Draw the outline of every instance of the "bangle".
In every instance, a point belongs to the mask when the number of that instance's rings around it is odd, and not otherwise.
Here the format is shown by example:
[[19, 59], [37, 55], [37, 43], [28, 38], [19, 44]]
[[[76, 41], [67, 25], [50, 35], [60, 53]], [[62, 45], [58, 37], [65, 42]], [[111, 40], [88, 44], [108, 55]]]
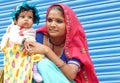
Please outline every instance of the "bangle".
[[22, 42], [22, 44], [24, 44], [26, 40], [26, 38], [24, 38]]
[[61, 68], [66, 64], [66, 63], [64, 61], [64, 63], [56, 67]]

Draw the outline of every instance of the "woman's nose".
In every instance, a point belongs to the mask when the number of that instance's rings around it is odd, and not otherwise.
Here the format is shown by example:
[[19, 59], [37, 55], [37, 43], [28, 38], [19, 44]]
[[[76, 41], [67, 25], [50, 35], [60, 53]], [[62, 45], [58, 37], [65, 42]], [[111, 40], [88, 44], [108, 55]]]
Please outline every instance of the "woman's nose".
[[53, 20], [53, 22], [51, 22], [51, 26], [56, 26], [56, 24]]

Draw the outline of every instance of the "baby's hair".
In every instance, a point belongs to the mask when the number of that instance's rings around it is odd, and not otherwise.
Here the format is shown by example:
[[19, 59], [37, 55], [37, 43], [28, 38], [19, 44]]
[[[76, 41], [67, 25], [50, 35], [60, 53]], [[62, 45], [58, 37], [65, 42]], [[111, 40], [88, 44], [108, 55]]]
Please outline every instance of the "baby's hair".
[[35, 12], [29, 7], [21, 7], [19, 12], [15, 14], [15, 20], [18, 20], [18, 18], [21, 12], [28, 11], [32, 11], [33, 15], [33, 23], [35, 20]]
[[19, 16], [21, 12], [28, 11], [32, 11], [33, 13], [33, 22], [38, 24], [40, 19], [38, 12], [38, 11], [35, 6], [28, 4], [25, 2], [23, 3], [15, 8], [15, 9], [12, 13], [12, 18], [15, 22], [16, 21], [18, 20], [18, 16]]

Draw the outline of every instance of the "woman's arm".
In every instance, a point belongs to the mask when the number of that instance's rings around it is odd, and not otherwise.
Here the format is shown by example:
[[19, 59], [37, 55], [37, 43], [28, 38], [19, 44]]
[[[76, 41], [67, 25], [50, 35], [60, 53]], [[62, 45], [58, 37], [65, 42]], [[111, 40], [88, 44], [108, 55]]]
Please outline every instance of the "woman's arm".
[[60, 69], [70, 81], [74, 79], [78, 71], [78, 66], [77, 66], [73, 64], [67, 64], [61, 59], [50, 49], [50, 50], [46, 52], [47, 57], [59, 67]]
[[69, 80], [73, 80], [75, 77], [77, 73], [79, 68], [77, 68], [79, 67], [73, 64], [67, 64], [61, 59], [48, 47], [42, 44], [35, 42], [29, 42], [31, 41], [25, 43], [29, 43], [30, 47], [29, 53], [33, 53], [37, 54], [35, 53], [45, 54], [46, 56], [47, 57], [60, 68], [60, 69]]

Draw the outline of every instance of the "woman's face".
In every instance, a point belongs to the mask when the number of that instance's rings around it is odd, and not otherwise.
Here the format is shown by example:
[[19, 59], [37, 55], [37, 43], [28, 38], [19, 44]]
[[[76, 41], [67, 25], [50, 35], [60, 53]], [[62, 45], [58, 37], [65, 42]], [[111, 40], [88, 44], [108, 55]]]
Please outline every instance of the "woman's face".
[[46, 24], [48, 33], [51, 37], [65, 37], [66, 33], [65, 25], [66, 27], [65, 22], [65, 21], [63, 16], [61, 12], [59, 10], [55, 9], [51, 10], [50, 9], [48, 16]]

